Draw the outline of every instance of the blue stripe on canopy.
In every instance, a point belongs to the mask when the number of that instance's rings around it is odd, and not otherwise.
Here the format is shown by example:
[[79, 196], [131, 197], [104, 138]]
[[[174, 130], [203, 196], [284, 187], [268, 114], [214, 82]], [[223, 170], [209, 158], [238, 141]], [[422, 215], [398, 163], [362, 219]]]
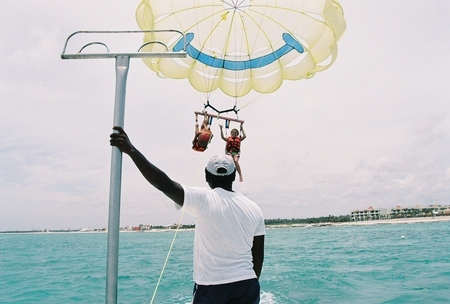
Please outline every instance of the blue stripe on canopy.
[[269, 54], [256, 58], [243, 61], [235, 61], [220, 59], [214, 57], [201, 52], [190, 44], [194, 37], [194, 33], [188, 33], [185, 37], [179, 40], [173, 48], [174, 52], [185, 50], [190, 57], [199, 61], [206, 65], [211, 67], [237, 71], [262, 67], [269, 65], [283, 56], [294, 50], [300, 53], [304, 52], [303, 46], [291, 35], [287, 33], [283, 33], [282, 37], [286, 44], [275, 51]]

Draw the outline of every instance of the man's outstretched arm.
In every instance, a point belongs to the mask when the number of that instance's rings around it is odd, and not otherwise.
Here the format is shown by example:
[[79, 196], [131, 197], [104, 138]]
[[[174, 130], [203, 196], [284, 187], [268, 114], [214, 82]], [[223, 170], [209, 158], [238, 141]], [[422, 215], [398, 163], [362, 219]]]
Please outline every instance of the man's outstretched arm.
[[115, 146], [120, 149], [124, 153], [129, 155], [146, 180], [156, 188], [161, 191], [178, 205], [183, 206], [184, 196], [184, 192], [182, 187], [179, 183], [172, 180], [162, 171], [146, 159], [144, 155], [134, 147], [123, 129], [117, 126], [113, 128], [116, 131], [110, 135], [110, 142], [111, 146]]

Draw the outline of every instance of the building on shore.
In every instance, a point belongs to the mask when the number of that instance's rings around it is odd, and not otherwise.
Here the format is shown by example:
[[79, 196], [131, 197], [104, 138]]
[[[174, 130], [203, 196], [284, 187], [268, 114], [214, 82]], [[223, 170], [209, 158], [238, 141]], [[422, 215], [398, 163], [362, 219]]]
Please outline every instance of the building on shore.
[[439, 205], [435, 204], [424, 207], [417, 205], [414, 207], [407, 207], [405, 208], [398, 205], [394, 208], [391, 209], [387, 208], [374, 208], [370, 206], [366, 209], [362, 210], [358, 210], [352, 211], [350, 217], [351, 221], [359, 221], [382, 220], [387, 219], [406, 218], [429, 217], [442, 216], [446, 216], [450, 215], [450, 205]]

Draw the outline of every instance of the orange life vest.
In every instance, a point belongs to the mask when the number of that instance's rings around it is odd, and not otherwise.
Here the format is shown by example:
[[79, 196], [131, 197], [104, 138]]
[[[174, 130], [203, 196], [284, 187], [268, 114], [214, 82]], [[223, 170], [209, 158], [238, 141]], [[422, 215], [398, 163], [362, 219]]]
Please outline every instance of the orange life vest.
[[231, 136], [227, 138], [226, 151], [230, 153], [235, 152], [240, 152], [240, 146], [241, 140], [239, 136], [233, 137]]
[[194, 150], [200, 152], [202, 152], [206, 150], [207, 146], [208, 145], [211, 138], [211, 134], [207, 133], [199, 133], [197, 136], [197, 137], [192, 148]]

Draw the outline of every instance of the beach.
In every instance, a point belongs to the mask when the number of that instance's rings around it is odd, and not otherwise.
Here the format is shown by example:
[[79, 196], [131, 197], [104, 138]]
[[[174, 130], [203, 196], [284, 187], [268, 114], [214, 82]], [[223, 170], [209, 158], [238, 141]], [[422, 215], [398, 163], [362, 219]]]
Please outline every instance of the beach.
[[443, 222], [450, 221], [450, 216], [438, 216], [434, 217], [427, 217], [405, 218], [390, 219], [380, 220], [356, 221], [350, 222], [338, 222], [340, 223], [332, 222], [327, 222], [307, 224], [284, 224], [266, 225], [266, 228], [293, 228], [297, 227], [302, 228], [316, 227], [339, 226], [367, 226], [371, 225], [394, 224], [405, 224], [420, 223]]
[[330, 225], [335, 226], [339, 226], [350, 225], [355, 226], [366, 225], [389, 224], [403, 224], [418, 223], [437, 222], [450, 221], [450, 216], [438, 216], [434, 217], [427, 217], [407, 218], [403, 218], [391, 219], [381, 220], [359, 221], [354, 222], [336, 223], [330, 223]]

